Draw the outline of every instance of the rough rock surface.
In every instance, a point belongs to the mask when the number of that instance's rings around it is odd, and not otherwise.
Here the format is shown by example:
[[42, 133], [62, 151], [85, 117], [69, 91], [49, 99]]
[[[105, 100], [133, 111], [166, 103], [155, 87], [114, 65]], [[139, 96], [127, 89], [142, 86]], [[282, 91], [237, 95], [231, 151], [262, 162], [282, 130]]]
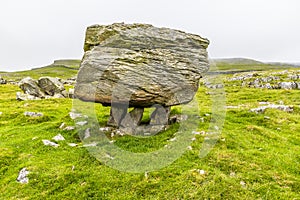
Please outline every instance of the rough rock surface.
[[26, 77], [19, 82], [18, 86], [22, 89], [25, 94], [31, 95], [37, 97], [44, 97], [45, 95], [45, 94], [38, 85], [37, 81], [33, 79], [30, 77]]
[[[158, 28], [151, 25], [143, 24], [125, 24], [121, 23], [104, 26], [96, 25], [87, 28], [85, 42], [84, 46], [85, 54], [82, 60], [75, 87], [74, 96], [80, 100], [101, 103], [106, 106], [111, 106], [110, 118], [107, 125], [118, 127], [124, 132], [136, 134], [153, 134], [165, 129], [169, 121], [170, 107], [176, 105], [187, 103], [191, 101], [198, 89], [200, 79], [209, 67], [207, 52], [209, 41], [197, 35], [187, 33], [177, 30], [165, 28]], [[151, 115], [149, 125], [139, 125], [143, 116], [144, 108], [153, 106], [155, 110]], [[128, 113], [128, 107], [135, 107], [132, 111]]]
[[18, 84], [19, 87], [23, 90], [24, 94], [17, 92], [16, 96], [17, 100], [37, 100], [46, 98], [63, 98], [68, 97], [68, 94], [64, 87], [63, 83], [57, 78], [49, 77], [42, 77], [37, 81], [29, 77], [22, 79]]
[[44, 93], [50, 96], [55, 96], [57, 94], [62, 94], [63, 96], [67, 96], [66, 91], [63, 84], [58, 78], [48, 77], [40, 77], [38, 81], [38, 85]]
[[124, 24], [122, 23], [105, 26], [96, 25], [88, 27], [84, 46], [85, 52], [78, 75], [75, 90], [75, 96], [81, 100], [98, 102], [110, 106], [111, 102], [120, 103], [129, 103], [129, 107], [151, 107], [152, 105], [159, 104], [165, 107], [186, 103], [192, 100], [198, 88], [199, 80], [203, 73], [207, 71], [209, 67], [206, 48], [208, 47], [209, 41], [197, 35], [191, 34], [176, 30], [165, 28], [157, 28], [151, 25], [141, 24]]

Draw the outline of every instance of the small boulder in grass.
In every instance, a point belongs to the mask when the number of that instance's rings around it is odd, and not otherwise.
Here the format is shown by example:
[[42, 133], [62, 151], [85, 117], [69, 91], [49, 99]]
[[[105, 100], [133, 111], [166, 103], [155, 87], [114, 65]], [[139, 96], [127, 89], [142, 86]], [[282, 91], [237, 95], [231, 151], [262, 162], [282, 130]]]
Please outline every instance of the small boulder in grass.
[[43, 115], [43, 113], [39, 113], [38, 111], [38, 113], [34, 112], [30, 112], [26, 111], [25, 113], [24, 111], [24, 115], [30, 117], [42, 117]]
[[48, 140], [42, 140], [43, 144], [46, 146], [58, 147], [60, 145], [58, 144], [57, 144]]
[[71, 131], [75, 129], [75, 127], [73, 126], [68, 126], [63, 129], [64, 130]]
[[22, 168], [24, 169], [21, 169], [17, 178], [17, 181], [22, 184], [25, 184], [29, 182], [29, 180], [27, 176], [29, 173], [29, 172], [26, 168]]
[[66, 139], [60, 134], [57, 135], [52, 138], [52, 139], [56, 141], [63, 141]]

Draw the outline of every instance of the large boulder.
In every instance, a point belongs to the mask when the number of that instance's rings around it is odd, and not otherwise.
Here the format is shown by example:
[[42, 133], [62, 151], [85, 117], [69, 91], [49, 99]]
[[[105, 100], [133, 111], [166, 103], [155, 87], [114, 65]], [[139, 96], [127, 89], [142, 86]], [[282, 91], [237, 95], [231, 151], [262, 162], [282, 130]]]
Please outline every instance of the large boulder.
[[156, 104], [166, 107], [190, 102], [198, 89], [199, 80], [209, 67], [206, 48], [208, 47], [209, 41], [197, 35], [167, 28], [158, 28], [151, 25], [141, 24], [127, 24], [122, 23], [104, 26], [100, 25], [91, 26], [87, 28], [85, 42], [84, 46], [85, 54], [82, 60], [75, 88], [75, 96], [81, 100], [97, 102], [110, 107], [112, 102], [118, 104], [128, 103], [130, 107], [150, 107]]

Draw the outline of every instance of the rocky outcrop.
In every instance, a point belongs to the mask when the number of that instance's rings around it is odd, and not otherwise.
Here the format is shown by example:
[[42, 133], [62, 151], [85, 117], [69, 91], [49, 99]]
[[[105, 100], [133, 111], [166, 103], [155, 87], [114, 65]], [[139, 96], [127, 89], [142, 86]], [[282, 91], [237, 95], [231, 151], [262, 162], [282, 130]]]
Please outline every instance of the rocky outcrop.
[[38, 84], [39, 88], [47, 95], [52, 96], [56, 96], [54, 95], [60, 94], [64, 96], [65, 97], [67, 97], [67, 94], [63, 84], [58, 78], [48, 77], [41, 77], [40, 79], [39, 77]]
[[30, 77], [26, 77], [20, 81], [18, 85], [22, 91], [26, 94], [41, 98], [45, 97], [45, 94], [38, 85], [37, 81], [33, 79]]
[[[84, 48], [85, 54], [82, 60], [75, 88], [75, 96], [81, 100], [100, 103], [106, 106], [112, 106], [111, 116], [108, 124], [126, 127], [137, 126], [142, 118], [143, 108], [147, 107], [156, 106], [156, 110], [152, 113], [150, 124], [154, 126], [167, 123], [171, 106], [187, 103], [191, 101], [198, 89], [199, 80], [209, 67], [206, 48], [208, 47], [209, 41], [197, 35], [187, 33], [177, 30], [166, 28], [159, 28], [146, 24], [126, 24], [122, 23], [104, 26], [98, 25], [91, 26], [87, 28]], [[132, 107], [136, 108], [130, 113], [127, 113], [127, 107]]]
[[64, 87], [63, 83], [59, 81], [61, 80], [60, 79], [51, 77], [40, 77], [38, 81], [33, 79], [29, 77], [22, 79], [18, 84], [18, 85], [22, 90], [24, 93], [23, 95], [21, 92], [17, 92], [17, 99], [20, 100], [35, 100], [47, 98], [63, 98], [68, 97], [68, 94]]
[[285, 71], [275, 72], [274, 73], [260, 72], [236, 74], [231, 78], [227, 79], [230, 81], [235, 82], [241, 82], [241, 85], [247, 87], [257, 88], [272, 89], [286, 89], [284, 90], [300, 89], [300, 80], [299, 82], [300, 76], [300, 71], [298, 70], [283, 70]]

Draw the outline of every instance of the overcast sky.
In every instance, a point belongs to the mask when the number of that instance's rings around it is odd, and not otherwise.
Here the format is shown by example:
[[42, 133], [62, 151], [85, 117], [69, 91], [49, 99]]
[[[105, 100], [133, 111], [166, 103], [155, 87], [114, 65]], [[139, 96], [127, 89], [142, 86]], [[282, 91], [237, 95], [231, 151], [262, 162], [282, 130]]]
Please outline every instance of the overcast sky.
[[86, 27], [95, 24], [110, 24], [116, 22], [134, 23], [135, 22], [152, 24], [159, 27], [166, 27], [178, 29], [197, 34], [207, 38], [211, 41], [208, 51], [210, 56], [214, 58], [235, 57], [243, 57], [256, 59], [262, 61], [275, 61], [300, 62], [300, 0], [148, 0], [24, 0], [8, 0], [0, 2], [0, 71], [10, 71], [21, 70], [51, 64], [53, 60], [71, 58], [80, 59], [83, 55], [83, 46]]

